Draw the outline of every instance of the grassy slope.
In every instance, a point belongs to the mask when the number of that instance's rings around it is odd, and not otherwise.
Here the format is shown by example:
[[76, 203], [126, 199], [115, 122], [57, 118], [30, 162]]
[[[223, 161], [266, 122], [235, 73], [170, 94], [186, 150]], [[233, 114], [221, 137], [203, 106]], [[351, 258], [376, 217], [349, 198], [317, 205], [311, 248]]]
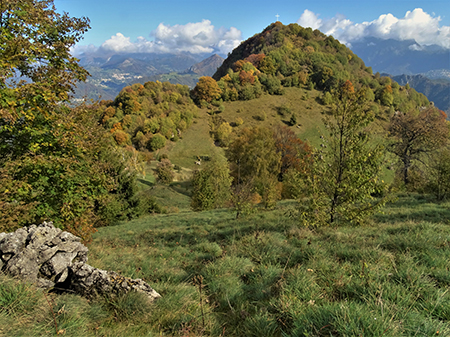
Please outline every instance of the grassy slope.
[[[163, 297], [156, 303], [148, 306], [139, 296], [131, 295], [116, 299], [101, 299], [90, 302], [73, 295], [51, 296], [58, 329], [63, 329], [66, 336], [360, 336], [450, 336], [450, 296], [448, 292], [450, 259], [449, 204], [434, 204], [421, 197], [402, 195], [397, 202], [386, 206], [384, 211], [364, 227], [323, 228], [315, 230], [299, 227], [295, 220], [286, 216], [286, 211], [294, 204], [284, 201], [275, 211], [262, 211], [241, 220], [234, 220], [234, 214], [229, 210], [151, 216], [113, 227], [101, 228], [90, 245], [89, 263], [96, 267], [115, 270], [127, 276], [146, 279]], [[28, 286], [18, 287], [12, 279], [2, 279], [0, 290], [2, 305], [0, 312], [0, 334], [10, 336], [41, 336], [54, 334], [55, 329], [51, 310], [42, 293]]]
[[[263, 95], [259, 98], [248, 101], [224, 102], [225, 110], [219, 115], [233, 126], [237, 118], [242, 118], [244, 122], [242, 125], [233, 127], [234, 132], [239, 132], [242, 128], [255, 126], [274, 127], [278, 125], [288, 125], [291, 115], [282, 116], [278, 113], [279, 107], [286, 107], [297, 116], [298, 126], [289, 126], [302, 140], [306, 140], [315, 147], [319, 147], [322, 142], [320, 136], [326, 133], [322, 120], [331, 107], [321, 104], [320, 98], [321, 92], [316, 90], [310, 90], [295, 88], [285, 88], [285, 95]], [[155, 179], [152, 174], [157, 162], [152, 162], [146, 169], [147, 177], [140, 177], [141, 187], [145, 189], [153, 186], [151, 193], [165, 207], [174, 206], [181, 210], [189, 208], [190, 183], [188, 182], [192, 176], [193, 170], [201, 168], [195, 164], [198, 156], [207, 156], [211, 157], [224, 155], [224, 149], [215, 146], [209, 134], [210, 130], [209, 124], [210, 116], [206, 109], [202, 109], [191, 127], [183, 133], [182, 138], [175, 143], [169, 142], [167, 146], [156, 154], [157, 157], [163, 154], [167, 155], [173, 164], [182, 167], [182, 172], [176, 174], [175, 183], [168, 186], [155, 185]], [[383, 121], [377, 120], [372, 127], [372, 133], [376, 139], [384, 141]], [[385, 181], [392, 181], [394, 172], [385, 170]], [[260, 116], [264, 113], [266, 117], [263, 121]]]
[[[282, 116], [277, 112], [280, 107], [285, 106], [289, 108], [291, 112], [296, 114], [299, 126], [291, 126], [292, 130], [302, 139], [307, 140], [316, 147], [320, 145], [320, 135], [325, 132], [322, 122], [323, 112], [328, 110], [329, 108], [320, 104], [319, 91], [294, 88], [286, 88], [284, 96], [270, 95], [266, 94], [257, 99], [246, 101], [224, 102], [225, 111], [219, 115], [232, 125], [239, 116], [245, 122], [241, 126], [232, 128], [236, 132], [245, 127], [261, 126], [272, 127], [279, 125], [286, 125], [291, 115]], [[195, 164], [198, 156], [207, 156], [211, 158], [217, 156], [224, 156], [224, 149], [216, 146], [210, 136], [210, 130], [209, 121], [211, 117], [205, 109], [201, 109], [192, 126], [183, 133], [181, 139], [175, 143], [169, 142], [167, 146], [156, 153], [156, 157], [166, 154], [173, 164], [181, 167], [181, 172], [176, 172], [175, 182], [167, 186], [156, 184], [153, 173], [158, 161], [153, 161], [146, 166], [146, 176], [139, 176], [138, 183], [143, 190], [151, 188], [150, 192], [162, 206], [166, 207], [169, 212], [175, 209], [187, 211], [190, 206], [190, 194], [191, 186], [189, 181], [195, 169], [202, 168]], [[267, 117], [262, 122], [259, 117], [263, 111]]]

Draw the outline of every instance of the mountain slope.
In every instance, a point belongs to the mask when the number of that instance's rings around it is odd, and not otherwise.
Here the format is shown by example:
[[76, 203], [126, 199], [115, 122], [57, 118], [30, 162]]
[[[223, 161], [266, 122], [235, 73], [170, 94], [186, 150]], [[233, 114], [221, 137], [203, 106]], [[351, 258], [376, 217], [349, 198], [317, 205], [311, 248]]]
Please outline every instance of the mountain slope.
[[222, 64], [224, 60], [221, 56], [215, 54], [210, 57], [190, 67], [186, 72], [187, 73], [192, 73], [196, 74], [200, 76], [213, 76], [213, 75]]
[[446, 111], [448, 115], [450, 112], [450, 80], [431, 80], [425, 76], [419, 75], [402, 75], [398, 76], [394, 76], [393, 79], [401, 85], [405, 85], [408, 84], [419, 92], [420, 92], [427, 96], [429, 100], [434, 102], [435, 106], [442, 110]]

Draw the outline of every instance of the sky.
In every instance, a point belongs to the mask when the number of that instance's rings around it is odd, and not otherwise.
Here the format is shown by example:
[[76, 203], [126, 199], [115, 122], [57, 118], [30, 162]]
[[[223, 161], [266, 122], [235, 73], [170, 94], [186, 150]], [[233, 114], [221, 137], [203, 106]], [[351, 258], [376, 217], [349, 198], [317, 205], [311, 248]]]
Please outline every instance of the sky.
[[89, 17], [91, 28], [73, 50], [75, 55], [88, 51], [139, 52], [175, 52], [188, 51], [194, 53], [205, 53], [218, 52], [224, 54], [230, 52], [242, 41], [260, 32], [271, 23], [279, 20], [284, 24], [297, 23], [304, 27], [312, 27], [336, 38], [351, 47], [351, 43], [365, 37], [372, 36], [384, 39], [391, 38], [399, 40], [415, 39], [419, 45], [435, 44], [450, 49], [450, 0], [360, 0], [356, 1], [322, 0], [305, 1], [297, 0], [263, 0], [259, 1], [231, 0], [221, 1], [199, 0], [53, 0], [58, 12], [68, 12], [71, 17]]

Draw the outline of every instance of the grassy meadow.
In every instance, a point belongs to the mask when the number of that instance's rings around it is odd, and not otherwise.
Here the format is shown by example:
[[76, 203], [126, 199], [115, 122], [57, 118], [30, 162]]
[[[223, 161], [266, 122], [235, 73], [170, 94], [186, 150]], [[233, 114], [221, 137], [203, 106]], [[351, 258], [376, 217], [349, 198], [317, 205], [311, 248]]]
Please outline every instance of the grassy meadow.
[[[37, 290], [33, 286], [5, 276], [0, 276], [0, 336], [178, 336], [183, 337], [206, 336], [253, 336], [257, 337], [320, 336], [450, 336], [450, 278], [448, 270], [450, 265], [450, 203], [437, 203], [425, 196], [413, 194], [402, 194], [361, 227], [343, 226], [339, 227], [310, 228], [302, 227], [295, 215], [296, 201], [281, 201], [274, 210], [257, 209], [254, 213], [238, 220], [231, 208], [197, 213], [190, 210], [191, 177], [199, 157], [224, 156], [224, 149], [216, 146], [210, 136], [209, 115], [211, 111], [201, 109], [192, 126], [182, 133], [181, 140], [157, 151], [153, 160], [147, 163], [138, 178], [139, 189], [150, 194], [165, 212], [122, 223], [116, 226], [99, 228], [89, 246], [89, 263], [94, 267], [115, 271], [129, 277], [143, 279], [163, 296], [156, 303], [148, 303], [141, 294], [133, 293], [117, 297], [86, 299], [73, 294], [58, 295]], [[326, 131], [321, 122], [327, 107], [321, 104], [320, 91], [286, 88], [285, 94], [278, 96], [265, 95], [254, 101], [225, 102], [220, 116], [238, 131], [245, 127], [287, 125], [293, 112], [297, 118], [297, 125], [291, 127], [299, 137], [317, 147], [324, 141], [319, 137]], [[175, 180], [169, 186], [156, 183], [153, 172], [161, 155], [167, 155], [175, 167]], [[381, 135], [383, 121], [379, 120], [373, 132]], [[392, 180], [393, 171], [385, 170], [385, 180]], [[239, 117], [243, 125], [234, 124]]]
[[179, 213], [150, 216], [111, 227], [100, 228], [89, 248], [89, 263], [98, 268], [111, 269], [130, 277], [144, 279], [163, 296], [151, 305], [139, 294], [131, 294], [116, 298], [85, 299], [72, 294], [58, 295], [45, 293], [3, 275], [0, 284], [0, 336], [52, 336], [58, 333], [67, 336], [425, 336], [450, 336], [450, 301], [449, 284], [450, 250], [449, 203], [439, 204], [420, 195], [402, 194], [364, 226], [310, 229], [299, 226], [295, 218], [289, 216], [296, 203], [287, 201], [280, 202], [275, 210], [258, 212], [236, 221], [234, 212], [227, 209], [197, 213], [184, 210]]

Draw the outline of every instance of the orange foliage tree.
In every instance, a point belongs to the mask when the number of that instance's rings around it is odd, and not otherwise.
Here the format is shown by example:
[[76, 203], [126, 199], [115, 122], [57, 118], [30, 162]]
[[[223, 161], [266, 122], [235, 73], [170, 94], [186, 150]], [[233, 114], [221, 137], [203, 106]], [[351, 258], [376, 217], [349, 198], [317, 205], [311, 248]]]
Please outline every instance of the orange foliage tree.
[[222, 91], [215, 80], [213, 78], [206, 76], [202, 76], [196, 86], [193, 90], [193, 96], [199, 104], [202, 100], [209, 103], [219, 98], [222, 93]]
[[309, 145], [301, 140], [293, 131], [286, 126], [279, 126], [274, 131], [274, 136], [277, 152], [281, 153], [281, 164], [278, 177], [281, 182], [285, 174], [289, 169], [293, 169], [297, 171], [305, 174], [309, 171], [312, 158], [311, 155], [311, 149]]

